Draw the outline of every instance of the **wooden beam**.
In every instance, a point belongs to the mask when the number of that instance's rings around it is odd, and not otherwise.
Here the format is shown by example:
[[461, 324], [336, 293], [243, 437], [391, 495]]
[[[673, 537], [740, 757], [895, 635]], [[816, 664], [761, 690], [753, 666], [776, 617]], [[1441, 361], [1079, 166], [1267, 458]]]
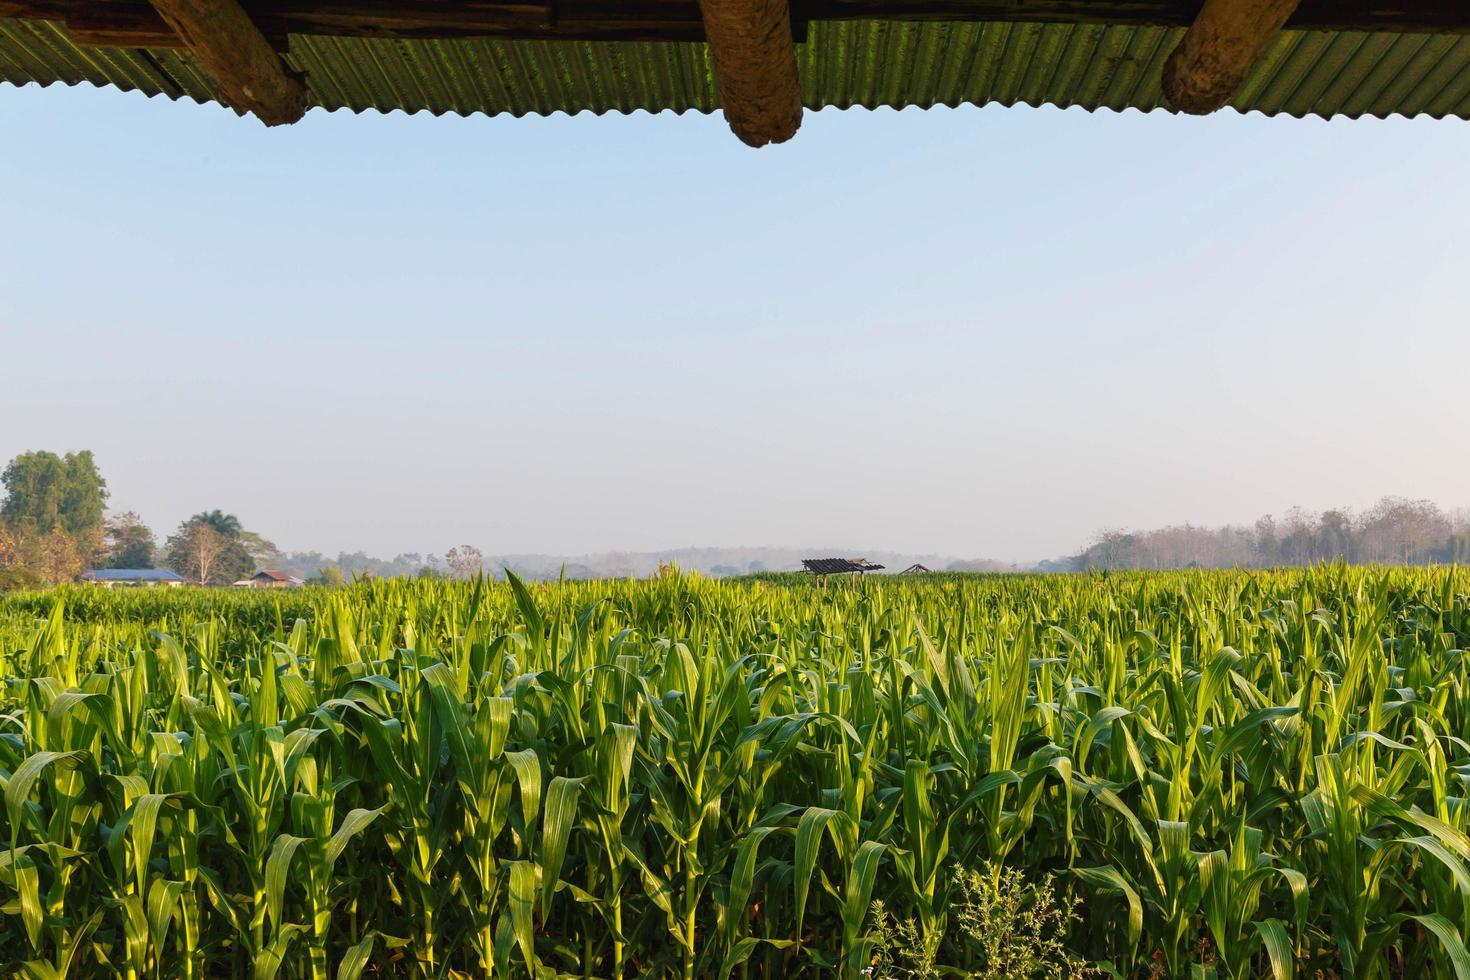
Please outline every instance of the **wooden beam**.
[[[239, 0], [252, 21], [279, 52], [287, 49], [288, 35], [387, 38], [462, 38], [705, 41], [698, 0], [507, 0]], [[1201, 0], [1027, 0], [1023, 5], [1014, 0], [790, 0], [793, 34], [800, 44], [809, 22], [863, 20], [984, 22], [1083, 23], [1104, 25], [1189, 27], [1201, 9]], [[146, 0], [0, 0], [0, 16], [63, 22], [77, 43], [127, 47], [182, 48], [181, 40]], [[1470, 1], [1452, 0], [1301, 0], [1286, 29], [1470, 34]]]
[[1166, 62], [1163, 71], [1163, 89], [1165, 97], [1174, 108], [1190, 114], [1208, 114], [1226, 105], [1231, 101], [1267, 46], [1274, 40], [1298, 6], [1298, 0], [1206, 0], [1198, 15]]
[[302, 78], [291, 71], [236, 0], [152, 0], [153, 7], [215, 82], [222, 100], [239, 113], [251, 112], [268, 126], [294, 123], [304, 115], [310, 101]]
[[726, 119], [736, 136], [753, 148], [790, 139], [800, 125], [803, 109], [788, 2], [784, 0], [698, 0]]

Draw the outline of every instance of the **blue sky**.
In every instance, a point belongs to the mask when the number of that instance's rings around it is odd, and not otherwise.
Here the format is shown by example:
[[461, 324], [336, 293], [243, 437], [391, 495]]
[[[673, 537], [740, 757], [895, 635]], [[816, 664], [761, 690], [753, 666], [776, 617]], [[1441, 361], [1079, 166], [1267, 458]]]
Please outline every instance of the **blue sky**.
[[313, 112], [295, 127], [271, 130], [220, 109], [102, 90], [0, 88], [0, 461], [28, 448], [95, 450], [120, 508], [135, 509], [163, 533], [198, 509], [226, 508], [286, 548], [438, 551], [466, 541], [490, 552], [636, 550], [694, 545], [835, 544], [1020, 560], [1073, 551], [1100, 527], [1241, 521], [1292, 507], [1363, 506], [1388, 493], [1470, 505], [1465, 268], [1470, 127], [1455, 121], [1336, 121], [992, 108], [810, 113], [792, 143], [753, 152], [713, 116], [470, 118]]

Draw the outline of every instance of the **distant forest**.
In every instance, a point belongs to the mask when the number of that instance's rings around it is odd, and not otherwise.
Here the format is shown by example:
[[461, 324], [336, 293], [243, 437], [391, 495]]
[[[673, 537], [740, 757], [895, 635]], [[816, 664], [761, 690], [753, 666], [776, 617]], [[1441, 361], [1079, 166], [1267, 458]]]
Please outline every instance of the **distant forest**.
[[1386, 497], [1362, 513], [1336, 508], [1317, 513], [1294, 508], [1279, 519], [1266, 515], [1249, 526], [1206, 527], [1184, 524], [1143, 531], [1105, 530], [1077, 556], [1038, 566], [1048, 570], [1149, 569], [1300, 566], [1339, 560], [1357, 564], [1380, 563], [1415, 565], [1438, 563], [1470, 563], [1470, 510], [1445, 511], [1431, 501]]

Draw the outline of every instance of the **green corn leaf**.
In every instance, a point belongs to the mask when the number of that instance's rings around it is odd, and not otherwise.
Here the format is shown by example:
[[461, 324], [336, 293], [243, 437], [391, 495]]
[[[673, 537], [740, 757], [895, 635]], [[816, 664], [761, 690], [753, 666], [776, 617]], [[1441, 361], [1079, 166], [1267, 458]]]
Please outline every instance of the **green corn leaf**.
[[795, 916], [795, 940], [800, 941], [808, 895], [815, 872], [819, 846], [823, 835], [830, 823], [841, 815], [836, 811], [824, 808], [810, 807], [803, 815], [799, 822], [796, 834], [795, 863], [793, 873]]
[[306, 839], [288, 834], [281, 834], [275, 840], [265, 866], [265, 876], [268, 914], [279, 932], [285, 923], [284, 916], [284, 894], [293, 857]]
[[165, 962], [165, 942], [181, 897], [186, 887], [183, 882], [155, 879], [149, 887], [147, 894], [146, 912], [150, 937], [157, 962]]
[[1143, 929], [1143, 906], [1137, 892], [1133, 887], [1113, 865], [1099, 867], [1074, 869], [1074, 873], [1082, 880], [1101, 888], [1123, 895], [1128, 905], [1128, 942], [1130, 950], [1136, 950]]
[[1295, 954], [1284, 925], [1280, 920], [1275, 919], [1257, 920], [1254, 924], [1266, 948], [1272, 972], [1273, 980], [1294, 980]]
[[542, 902], [543, 916], [548, 915], [566, 854], [569, 835], [575, 821], [578, 802], [583, 778], [555, 777], [548, 788], [541, 843]]
[[325, 850], [325, 858], [328, 869], [333, 867], [351, 841], [365, 830], [387, 809], [387, 805], [373, 809], [357, 808], [350, 811], [327, 843]]
[[429, 685], [435, 708], [448, 741], [451, 757], [465, 784], [472, 787], [479, 784], [478, 770], [485, 760], [479, 758], [471, 741], [472, 729], [462, 701], [455, 688], [455, 679], [452, 669], [446, 663], [438, 663], [424, 670], [422, 676]]
[[846, 883], [843, 914], [845, 944], [850, 947], [858, 938], [862, 924], [868, 913], [869, 903], [885, 845], [875, 841], [864, 841], [859, 846], [857, 854]]
[[1470, 980], [1470, 951], [1455, 926], [1443, 916], [1437, 913], [1408, 916], [1420, 924], [1440, 942], [1454, 971], [1456, 980]]
[[41, 900], [38, 869], [33, 859], [28, 854], [17, 858], [12, 863], [11, 876], [20, 901], [20, 912], [26, 935], [32, 950], [41, 950], [42, 932], [45, 916]]
[[1410, 838], [1401, 838], [1400, 843], [1415, 847], [1439, 861], [1451, 874], [1462, 897], [1470, 899], [1470, 872], [1461, 858], [1441, 843], [1439, 839], [1429, 836], [1419, 836]]
[[539, 815], [542, 780], [541, 762], [534, 749], [525, 749], [505, 753], [505, 757], [510, 763], [516, 775], [520, 793], [521, 808], [528, 833]]
[[293, 924], [283, 927], [270, 942], [254, 955], [252, 975], [253, 980], [274, 980], [285, 962], [290, 948], [302, 927]]
[[51, 766], [70, 767], [81, 765], [88, 760], [87, 752], [77, 751], [42, 751], [27, 757], [9, 778], [4, 791], [7, 812], [11, 826], [11, 846], [15, 848], [22, 821], [22, 810], [30, 795], [36, 781], [44, 770]]
[[533, 915], [536, 892], [536, 869], [529, 861], [514, 861], [510, 866], [509, 911], [516, 942], [529, 969], [534, 971], [539, 963], [535, 953]]
[[726, 921], [727, 934], [732, 940], [745, 925], [749, 915], [749, 899], [752, 887], [759, 845], [775, 829], [770, 827], [755, 827], [745, 835], [737, 849], [731, 873]]
[[376, 937], [375, 933], [369, 932], [365, 938], [348, 949], [339, 964], [336, 974], [336, 980], [357, 980], [362, 974], [370, 960]]

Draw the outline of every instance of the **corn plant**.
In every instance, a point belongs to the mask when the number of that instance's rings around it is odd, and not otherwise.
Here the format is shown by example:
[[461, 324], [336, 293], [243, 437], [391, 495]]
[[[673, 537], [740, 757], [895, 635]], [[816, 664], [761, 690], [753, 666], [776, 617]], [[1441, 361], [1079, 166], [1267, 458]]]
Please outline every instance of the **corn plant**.
[[[1032, 961], [1079, 976], [1215, 978], [1470, 978], [1470, 677], [1470, 575], [1461, 570], [1327, 567], [1286, 571], [880, 578], [819, 590], [795, 575], [720, 581], [669, 573], [645, 582], [381, 581], [277, 595], [200, 590], [118, 593], [72, 588], [0, 597], [0, 964], [4, 976], [171, 978], [861, 978], [893, 961], [896, 922], [926, 968], [945, 976], [1005, 976]], [[999, 908], [1032, 909], [1024, 882], [1070, 913], [1041, 918], [1057, 933], [1027, 939], [1047, 957], [999, 959], [1008, 945], [975, 923], [975, 895], [1008, 895]]]

